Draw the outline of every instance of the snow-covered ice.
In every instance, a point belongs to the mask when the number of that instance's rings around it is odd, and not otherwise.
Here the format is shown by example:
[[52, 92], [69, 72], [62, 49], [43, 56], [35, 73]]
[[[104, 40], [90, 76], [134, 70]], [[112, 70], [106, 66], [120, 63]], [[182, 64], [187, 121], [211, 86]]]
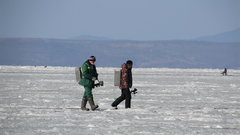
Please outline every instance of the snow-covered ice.
[[110, 105], [120, 94], [119, 88], [113, 86], [113, 78], [114, 68], [98, 68], [99, 79], [104, 81], [104, 86], [93, 90], [95, 101], [101, 108], [96, 111], [81, 111], [80, 106], [82, 96], [84, 91], [83, 87], [79, 86], [75, 80], [75, 72], [73, 67], [52, 67], [4, 66], [0, 66], [0, 135], [31, 135], [35, 134], [68, 135], [169, 135], [175, 134], [180, 135], [193, 135], [198, 134], [207, 135], [211, 134], [220, 135], [240, 135], [240, 70], [229, 70], [228, 76], [222, 76], [219, 69], [175, 69], [153, 68], [144, 68], [133, 69], [133, 73], [134, 87], [138, 88], [138, 93], [132, 96], [132, 109], [124, 109], [124, 102], [119, 105], [119, 110], [112, 110]]

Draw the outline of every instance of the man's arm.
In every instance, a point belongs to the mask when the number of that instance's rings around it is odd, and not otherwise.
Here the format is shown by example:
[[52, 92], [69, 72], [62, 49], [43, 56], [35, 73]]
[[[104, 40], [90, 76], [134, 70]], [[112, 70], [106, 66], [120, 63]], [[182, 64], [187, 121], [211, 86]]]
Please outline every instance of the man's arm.
[[88, 68], [88, 65], [87, 64], [83, 64], [82, 69], [82, 73], [85, 79], [86, 78], [91, 80], [92, 79], [92, 75], [87, 72]]
[[128, 86], [128, 78], [127, 69], [125, 64], [123, 64], [122, 67], [121, 78], [121, 82], [120, 86], [122, 86], [119, 88], [127, 88]]

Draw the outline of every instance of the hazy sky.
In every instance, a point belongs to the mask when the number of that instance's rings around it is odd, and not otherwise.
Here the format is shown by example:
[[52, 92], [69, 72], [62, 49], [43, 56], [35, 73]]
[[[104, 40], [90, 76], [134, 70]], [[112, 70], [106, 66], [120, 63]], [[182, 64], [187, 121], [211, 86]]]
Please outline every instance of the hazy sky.
[[88, 35], [105, 37], [117, 39], [144, 40], [161, 40], [184, 39], [188, 39], [225, 32], [240, 28], [240, 0], [0, 0], [0, 37], [21, 37], [72, 38], [84, 35]]

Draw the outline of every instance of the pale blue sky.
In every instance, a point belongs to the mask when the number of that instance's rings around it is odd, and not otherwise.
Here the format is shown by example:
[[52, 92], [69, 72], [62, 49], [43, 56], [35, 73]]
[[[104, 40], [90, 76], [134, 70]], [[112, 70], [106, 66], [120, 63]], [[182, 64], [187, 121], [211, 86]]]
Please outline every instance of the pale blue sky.
[[185, 39], [190, 39], [203, 36], [216, 34], [240, 28], [240, 0], [0, 0], [0, 37], [28, 37], [51, 38], [72, 38], [84, 35], [88, 35], [105, 37], [117, 39], [142, 40], [162, 40]]

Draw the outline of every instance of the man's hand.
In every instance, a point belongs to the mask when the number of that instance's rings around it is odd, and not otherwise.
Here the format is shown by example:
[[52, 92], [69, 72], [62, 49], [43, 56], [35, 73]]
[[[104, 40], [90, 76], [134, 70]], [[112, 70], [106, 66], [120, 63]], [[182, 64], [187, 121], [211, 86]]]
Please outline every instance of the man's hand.
[[96, 79], [96, 77], [92, 77], [92, 81], [95, 81]]

